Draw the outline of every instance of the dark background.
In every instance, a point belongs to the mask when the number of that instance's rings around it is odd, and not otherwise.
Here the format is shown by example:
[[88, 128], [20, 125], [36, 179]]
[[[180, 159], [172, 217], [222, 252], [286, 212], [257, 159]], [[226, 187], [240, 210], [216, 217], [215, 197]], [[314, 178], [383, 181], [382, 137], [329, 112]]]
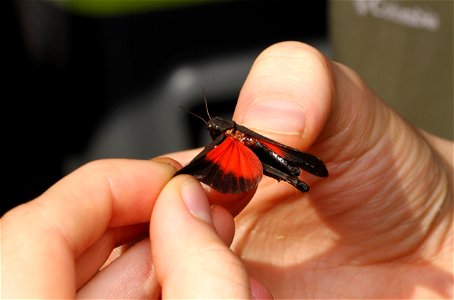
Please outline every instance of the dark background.
[[[197, 104], [187, 108], [203, 114], [202, 85], [206, 90], [212, 114], [232, 111], [242, 82], [253, 58], [265, 47], [282, 40], [323, 41], [326, 37], [326, 1], [222, 1], [175, 6], [165, 9], [147, 9], [107, 15], [85, 13], [58, 6], [53, 1], [0, 1], [0, 10], [5, 28], [2, 69], [3, 73], [2, 130], [3, 163], [0, 196], [3, 211], [39, 195], [65, 174], [85, 161], [103, 156], [102, 152], [94, 156], [84, 154], [93, 141], [93, 135], [113, 111], [120, 113], [128, 110], [128, 105], [136, 105], [152, 90], [159, 90], [161, 83], [183, 65], [209, 66], [215, 74], [224, 57], [231, 58], [241, 66], [241, 59], [246, 57], [244, 65], [228, 90], [215, 91], [209, 81], [199, 80], [192, 88]], [[150, 156], [200, 145], [200, 122], [180, 111], [177, 98], [168, 110], [188, 123], [185, 142], [167, 147], [164, 139], [162, 148], [142, 149]], [[148, 124], [139, 125], [158, 132], [169, 125], [161, 120], [149, 120]], [[118, 156], [143, 158], [127, 150], [127, 145], [116, 139], [126, 150], [118, 152]], [[139, 138], [153, 140], [153, 135]], [[77, 160], [67, 160], [72, 157], [82, 158]], [[146, 98], [153, 102], [153, 97]]]

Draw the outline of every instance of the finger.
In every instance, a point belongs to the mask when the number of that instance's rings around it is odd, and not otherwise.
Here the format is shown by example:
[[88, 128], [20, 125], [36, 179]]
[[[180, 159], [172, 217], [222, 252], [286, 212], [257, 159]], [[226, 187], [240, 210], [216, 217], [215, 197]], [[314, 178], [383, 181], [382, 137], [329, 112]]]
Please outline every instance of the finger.
[[217, 234], [213, 226], [213, 221], [208, 201], [204, 191], [196, 180], [189, 176], [183, 175], [175, 178], [164, 188], [154, 208], [150, 226], [152, 253], [153, 260], [160, 285], [161, 285], [163, 298], [182, 298], [186, 299], [198, 297], [209, 298], [251, 298], [251, 293], [248, 275], [241, 261], [234, 255]]
[[271, 293], [267, 287], [262, 283], [253, 277], [250, 277], [250, 281], [251, 289], [252, 299], [263, 300], [274, 299]]
[[[109, 226], [122, 226], [148, 222], [154, 202], [164, 185], [171, 177], [176, 170], [168, 164], [160, 162], [127, 160], [104, 160], [87, 164], [61, 180], [37, 199], [10, 211], [2, 219], [2, 292], [4, 296], [20, 298], [41, 297], [69, 298], [73, 296], [76, 288], [75, 267], [75, 259], [101, 236]], [[26, 285], [27, 289], [17, 288]]]
[[235, 229], [235, 225], [234, 221], [232, 217], [233, 215], [225, 208], [221, 206], [216, 205], [211, 208], [212, 215], [213, 225], [217, 233], [227, 246], [230, 246], [233, 240], [234, 236]]
[[330, 111], [332, 99], [332, 79], [329, 74], [329, 62], [323, 55], [311, 47], [301, 43], [293, 42], [286, 42], [273, 45], [260, 54], [256, 60], [242, 88], [233, 118], [239, 123], [259, 131], [264, 134], [285, 144], [302, 149], [306, 148], [313, 143], [322, 129]]
[[[239, 122], [285, 144], [304, 150], [311, 146], [310, 151], [322, 159], [327, 165], [330, 175], [327, 179], [320, 180], [304, 173], [305, 180], [312, 187], [308, 197], [327, 200], [317, 200], [316, 204], [326, 212], [332, 213], [333, 208], [339, 209], [339, 214], [356, 204], [346, 201], [335, 207], [330, 200], [331, 195], [339, 196], [349, 193], [354, 184], [362, 183], [369, 184], [368, 180], [377, 180], [379, 172], [385, 170], [377, 168], [375, 172], [367, 172], [371, 165], [365, 160], [356, 160], [376, 145], [381, 133], [385, 131], [390, 119], [389, 109], [382, 103], [375, 96], [355, 74], [343, 66], [333, 63], [312, 47], [298, 42], [285, 42], [268, 47], [256, 60], [241, 91], [234, 117]], [[276, 198], [277, 189], [269, 189], [270, 193], [264, 196], [268, 198]], [[344, 172], [355, 173], [356, 179], [346, 176]], [[323, 185], [321, 189], [314, 188], [313, 181]], [[356, 169], [348, 162], [356, 162], [361, 169]], [[377, 161], [381, 158], [377, 156], [369, 160]], [[364, 172], [371, 176], [364, 176]], [[275, 181], [271, 180], [274, 186]]]
[[101, 271], [82, 288], [78, 291], [77, 298], [84, 299], [108, 299], [112, 298], [133, 299], [156, 299], [159, 295], [159, 288], [156, 276], [151, 265], [150, 256], [150, 246], [149, 239], [147, 238], [135, 244], [122, 255]]
[[76, 270], [76, 288], [78, 289], [82, 286], [104, 265], [114, 249], [118, 246], [136, 242], [138, 238], [143, 238], [144, 236], [148, 236], [148, 223], [146, 224], [141, 224], [110, 228], [92, 245], [85, 251], [77, 257], [75, 266]]
[[[116, 255], [115, 259], [92, 278], [94, 272], [87, 272], [87, 265], [91, 266], [93, 263], [87, 260], [97, 260], [96, 257], [105, 252], [105, 248], [110, 249], [113, 245], [106, 245], [109, 241], [114, 240], [121, 244], [125, 243], [124, 236], [132, 231], [124, 232], [118, 232], [117, 227], [110, 230], [111, 234], [104, 234], [107, 236], [100, 240], [78, 258], [76, 266], [80, 265], [85, 266], [84, 270], [78, 270], [82, 274], [88, 274], [85, 279], [91, 279], [77, 292], [77, 297], [83, 299], [130, 298], [139, 299], [146, 298], [156, 299], [160, 292], [154, 269], [151, 265], [150, 256], [150, 243], [148, 238], [144, 239], [121, 253], [121, 255]], [[217, 232], [226, 245], [230, 245], [232, 241], [234, 233], [234, 223], [232, 217], [227, 210], [219, 206], [212, 207], [213, 223]], [[253, 291], [257, 290], [256, 294], [261, 296], [263, 288], [261, 284], [252, 284]], [[97, 259], [100, 261], [105, 261], [104, 254], [102, 259]], [[143, 226], [141, 225], [136, 229], [141, 230]], [[112, 235], [120, 235], [113, 238]], [[99, 265], [96, 265], [97, 269], [99, 269]]]

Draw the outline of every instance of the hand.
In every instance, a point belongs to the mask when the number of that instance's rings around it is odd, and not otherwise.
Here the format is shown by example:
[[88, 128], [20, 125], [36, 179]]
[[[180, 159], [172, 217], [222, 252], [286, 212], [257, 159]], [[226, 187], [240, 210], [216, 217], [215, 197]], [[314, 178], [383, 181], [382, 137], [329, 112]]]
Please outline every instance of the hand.
[[[342, 65], [331, 61], [307, 45], [291, 42], [273, 45], [258, 57], [242, 89], [234, 115], [235, 121], [278, 141], [319, 156], [326, 163], [330, 174], [328, 178], [320, 179], [303, 172], [303, 178], [312, 188], [306, 195], [288, 185], [265, 177], [251, 202], [236, 219], [236, 234], [232, 248], [247, 266], [248, 271], [266, 285], [276, 298], [436, 298], [453, 296], [452, 183], [453, 144], [412, 127], [374, 95], [354, 72]], [[173, 158], [186, 161], [180, 153]]]
[[[266, 290], [255, 280], [246, 279], [251, 275], [267, 285], [276, 298], [357, 298], [415, 298], [452, 297], [452, 177], [452, 144], [412, 128], [387, 107], [347, 68], [329, 61], [315, 50], [299, 43], [282, 43], [267, 49], [257, 60], [241, 93], [234, 118], [238, 122], [282, 142], [315, 154], [327, 162], [331, 177], [324, 179], [305, 177], [312, 190], [306, 195], [287, 185], [265, 177], [251, 202], [237, 218], [237, 233], [232, 247], [242, 260], [223, 248], [232, 238], [231, 218], [220, 206], [214, 206], [211, 219], [220, 237], [211, 229], [209, 215], [193, 208], [192, 213], [200, 218], [189, 217], [179, 196], [190, 179], [185, 176], [175, 178], [159, 193], [174, 171], [165, 164], [109, 161], [90, 164], [63, 180], [38, 199], [10, 212], [2, 220], [2, 295], [45, 297], [67, 297], [79, 290], [80, 297], [121, 297], [158, 296], [157, 278], [163, 287], [163, 297], [189, 296], [204, 291], [206, 296], [212, 296], [213, 289], [209, 289], [211, 279], [222, 295], [249, 296], [249, 292], [268, 296]], [[157, 277], [147, 262], [149, 256], [147, 240], [137, 243], [111, 264], [96, 273], [116, 244], [137, 240], [147, 229], [139, 224], [147, 222], [152, 212], [151, 235]], [[252, 193], [234, 198], [211, 191], [207, 195], [211, 202], [218, 202], [236, 214], [250, 200]], [[203, 207], [205, 199], [196, 188], [190, 190], [201, 201], [196, 207]], [[172, 155], [182, 161], [190, 160], [187, 152]], [[199, 268], [199, 252], [205, 258], [203, 268]], [[168, 259], [169, 253], [178, 253], [176, 261]], [[179, 234], [177, 241], [167, 238], [171, 234]], [[184, 282], [180, 290], [171, 287]], [[195, 238], [184, 238], [193, 233]]]
[[[2, 298], [52, 298], [65, 299], [75, 297], [86, 298], [158, 298], [162, 293], [163, 298], [189, 298], [195, 296], [249, 298], [252, 294], [260, 298], [269, 297], [269, 292], [259, 283], [249, 277], [243, 264], [228, 248], [233, 238], [233, 217], [219, 205], [211, 210], [206, 196], [199, 182], [188, 176], [179, 176], [169, 181], [176, 169], [170, 165], [177, 163], [166, 159], [156, 159], [152, 161], [116, 160], [102, 160], [85, 165], [57, 183], [41, 196], [8, 212], [1, 220], [2, 288]], [[128, 245], [116, 259], [106, 265], [106, 260], [115, 247], [124, 244]], [[148, 222], [153, 214], [150, 228], [154, 260], [158, 263], [152, 268]]]

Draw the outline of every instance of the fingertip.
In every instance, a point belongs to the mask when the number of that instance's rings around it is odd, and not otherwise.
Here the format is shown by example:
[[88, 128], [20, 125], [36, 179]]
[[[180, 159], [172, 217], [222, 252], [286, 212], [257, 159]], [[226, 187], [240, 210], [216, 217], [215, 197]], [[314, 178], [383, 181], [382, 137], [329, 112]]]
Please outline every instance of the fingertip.
[[188, 222], [189, 218], [193, 217], [209, 224], [212, 224], [211, 212], [208, 199], [202, 186], [195, 178], [189, 175], [182, 174], [171, 179], [163, 189], [156, 202], [152, 215], [152, 223], [157, 219], [162, 219], [162, 223], [168, 221], [167, 217], [180, 220], [183, 222]]
[[224, 194], [210, 188], [204, 189], [201, 183], [191, 176], [183, 174], [177, 176], [187, 178], [181, 184], [181, 194], [184, 202], [189, 212], [195, 217], [214, 226], [217, 233], [228, 247], [232, 242], [235, 231], [235, 225], [234, 218], [250, 201], [255, 191], [248, 192], [240, 195], [236, 194]]
[[189, 213], [194, 217], [209, 224], [213, 224], [210, 206], [207, 197], [203, 188], [200, 183], [191, 176], [183, 176], [184, 180], [181, 185], [180, 194], [185, 205]]
[[328, 117], [331, 105], [333, 89], [333, 84], [329, 60], [318, 50], [308, 45], [297, 42], [283, 42], [271, 46], [263, 51], [255, 61], [240, 94], [235, 112], [234, 118], [238, 123], [247, 126], [279, 141], [297, 148], [307, 148], [316, 139]]
[[182, 168], [182, 166], [179, 162], [174, 159], [170, 157], [164, 156], [160, 156], [158, 157], [153, 158], [149, 161], [160, 163], [167, 165], [171, 167], [176, 171]]
[[[162, 192], [162, 196], [157, 201], [153, 214], [152, 221], [156, 223], [156, 220], [172, 214], [171, 210], [180, 209], [173, 214], [174, 219], [176, 213], [187, 215], [187, 213], [196, 219], [212, 225], [225, 244], [230, 245], [233, 238], [235, 225], [231, 212], [226, 208], [216, 203], [216, 201], [211, 202], [207, 193], [200, 183], [194, 177], [183, 174], [172, 179]], [[175, 205], [175, 200], [179, 198], [184, 205]], [[190, 219], [184, 219], [188, 216], [183, 216], [179, 218], [184, 222], [191, 221]], [[161, 212], [162, 206], [165, 206], [166, 212]], [[159, 226], [168, 221], [168, 219], [160, 222]], [[169, 196], [173, 200], [168, 200]], [[181, 208], [186, 208], [186, 213], [183, 209]]]
[[249, 277], [250, 282], [251, 294], [253, 300], [263, 300], [274, 299], [271, 293], [267, 287], [259, 281], [253, 277]]

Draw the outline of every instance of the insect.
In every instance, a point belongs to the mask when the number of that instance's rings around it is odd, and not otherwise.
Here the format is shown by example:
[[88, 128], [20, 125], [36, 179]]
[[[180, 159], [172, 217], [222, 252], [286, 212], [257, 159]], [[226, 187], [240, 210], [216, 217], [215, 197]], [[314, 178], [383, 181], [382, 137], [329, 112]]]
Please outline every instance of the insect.
[[178, 171], [175, 175], [184, 174], [189, 174], [221, 193], [239, 194], [256, 188], [263, 174], [279, 181], [285, 181], [303, 192], [309, 191], [309, 186], [298, 178], [303, 170], [319, 177], [328, 177], [328, 171], [322, 160], [311, 154], [300, 151], [270, 139], [232, 121], [217, 117], [210, 118], [205, 98], [205, 103], [208, 121], [197, 115], [190, 112], [204, 122], [210, 134], [212, 142], [207, 146], [187, 165]]

